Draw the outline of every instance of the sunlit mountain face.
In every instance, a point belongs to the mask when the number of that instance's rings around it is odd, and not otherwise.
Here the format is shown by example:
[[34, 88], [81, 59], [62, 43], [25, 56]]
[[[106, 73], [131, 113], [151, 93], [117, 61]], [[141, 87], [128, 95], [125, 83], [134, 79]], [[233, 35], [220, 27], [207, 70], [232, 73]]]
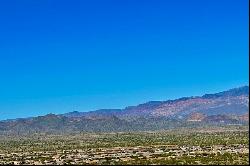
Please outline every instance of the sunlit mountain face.
[[249, 89], [248, 85], [243, 87], [237, 88], [226, 91], [213, 94], [208, 94], [198, 97], [186, 97], [174, 100], [162, 101], [152, 101], [136, 106], [130, 106], [123, 109], [103, 109], [90, 112], [76, 112], [76, 111], [58, 115], [52, 114], [31, 118], [0, 121], [0, 133], [6, 133], [19, 134], [43, 132], [48, 133], [57, 133], [91, 131], [98, 132], [121, 131], [135, 131], [154, 130], [174, 128], [190, 126], [193, 127], [199, 126], [230, 125], [235, 124], [240, 125], [249, 123]]

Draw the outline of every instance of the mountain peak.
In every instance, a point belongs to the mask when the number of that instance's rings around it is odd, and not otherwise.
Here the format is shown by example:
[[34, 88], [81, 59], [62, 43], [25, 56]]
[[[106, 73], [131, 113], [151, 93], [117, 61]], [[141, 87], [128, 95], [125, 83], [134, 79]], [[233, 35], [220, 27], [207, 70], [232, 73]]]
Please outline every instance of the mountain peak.
[[224, 97], [235, 96], [239, 96], [244, 95], [249, 96], [249, 86], [241, 86], [241, 87], [230, 89], [226, 91], [221, 92], [213, 94], [206, 94], [202, 96], [202, 98], [206, 98], [208, 99], [213, 98]]

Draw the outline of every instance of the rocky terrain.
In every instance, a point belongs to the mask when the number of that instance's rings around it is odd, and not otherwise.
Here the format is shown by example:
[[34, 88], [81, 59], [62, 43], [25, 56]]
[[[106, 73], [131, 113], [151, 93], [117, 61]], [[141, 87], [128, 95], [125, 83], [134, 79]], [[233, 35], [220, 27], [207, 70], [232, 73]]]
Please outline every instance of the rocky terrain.
[[248, 116], [249, 114], [249, 86], [243, 86], [243, 87], [232, 89], [214, 94], [206, 94], [202, 96], [194, 97], [186, 97], [174, 100], [160, 101], [152, 101], [136, 106], [130, 106], [123, 109], [105, 109], [89, 112], [78, 112], [76, 111], [58, 115], [52, 114], [31, 118], [0, 121], [0, 134], [19, 134], [43, 132], [48, 133], [81, 132], [87, 131], [92, 132], [128, 131], [134, 131], [157, 130], [182, 127], [187, 126], [193, 127], [197, 126], [218, 125], [230, 125], [235, 124], [237, 125], [248, 124], [249, 120]]

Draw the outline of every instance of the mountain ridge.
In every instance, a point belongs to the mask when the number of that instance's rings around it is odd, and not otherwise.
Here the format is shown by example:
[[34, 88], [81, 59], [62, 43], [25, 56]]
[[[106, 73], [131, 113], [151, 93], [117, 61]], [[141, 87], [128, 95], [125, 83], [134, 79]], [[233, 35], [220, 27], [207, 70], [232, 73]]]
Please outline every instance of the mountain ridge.
[[202, 96], [190, 97], [185, 97], [173, 100], [161, 101], [151, 101], [135, 106], [130, 106], [123, 109], [101, 109], [89, 112], [81, 112], [75, 111], [64, 114], [52, 114], [52, 113], [42, 116], [10, 120], [0, 121], [0, 134], [18, 134], [16, 135], [31, 133], [60, 133], [83, 132], [101, 132], [134, 131], [157, 130], [168, 129], [182, 127], [208, 126], [213, 125], [244, 124], [249, 124], [249, 86], [243, 86], [243, 87], [231, 89], [230, 90], [212, 94], [207, 94]]
[[[147, 112], [147, 109], [151, 109], [159, 106], [162, 104], [170, 104], [181, 101], [186, 101], [192, 99], [214, 99], [224, 97], [228, 97], [232, 96], [233, 97], [238, 96], [245, 95], [249, 96], [249, 86], [240, 86], [242, 87], [233, 88], [226, 91], [224, 91], [212, 94], [206, 94], [202, 96], [180, 97], [182, 98], [180, 98], [171, 100], [161, 101], [149, 101], [145, 103], [139, 104], [136, 106], [130, 106], [126, 107], [123, 109], [101, 109], [94, 111], [85, 112], [81, 112], [74, 113], [75, 115], [73, 116], [77, 116], [77, 113], [78, 113], [79, 116], [85, 116], [89, 114], [94, 114], [98, 112], [99, 113], [105, 113], [100, 110], [105, 110], [106, 115], [108, 113], [114, 114], [113, 113], [121, 114], [125, 114], [131, 112], [133, 112], [133, 110], [139, 111], [144, 110], [143, 114], [144, 113]], [[62, 115], [70, 116], [69, 112], [65, 114]]]

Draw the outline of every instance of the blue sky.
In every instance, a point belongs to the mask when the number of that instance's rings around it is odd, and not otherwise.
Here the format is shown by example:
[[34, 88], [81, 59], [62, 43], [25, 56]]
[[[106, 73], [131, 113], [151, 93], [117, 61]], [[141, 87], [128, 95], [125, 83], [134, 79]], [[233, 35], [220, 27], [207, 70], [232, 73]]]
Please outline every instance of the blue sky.
[[55, 0], [25, 0], [21, 1], [3, 0], [0, 5], [0, 119], [35, 116], [50, 113], [62, 113], [75, 110], [80, 111], [88, 111], [103, 108], [120, 108], [141, 103], [152, 100], [164, 100], [187, 96], [193, 96], [216, 92], [243, 85], [249, 84], [248, 70], [249, 66], [248, 45], [249, 28], [248, 7], [248, 0], [139, 0], [99, 0], [73, 1]]

